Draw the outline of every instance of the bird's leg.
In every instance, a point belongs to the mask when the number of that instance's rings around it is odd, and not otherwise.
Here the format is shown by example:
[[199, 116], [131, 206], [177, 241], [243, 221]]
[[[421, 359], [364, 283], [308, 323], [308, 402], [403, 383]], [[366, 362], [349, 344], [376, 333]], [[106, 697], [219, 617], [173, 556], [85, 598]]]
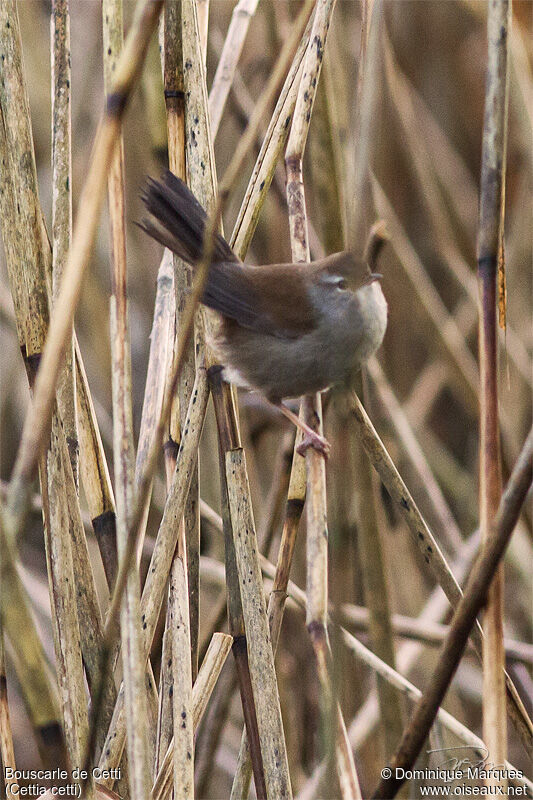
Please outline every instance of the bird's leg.
[[315, 431], [306, 423], [295, 414], [286, 406], [280, 402], [272, 403], [277, 407], [286, 418], [290, 420], [293, 424], [304, 432], [305, 436], [303, 440], [296, 450], [300, 455], [304, 455], [308, 448], [312, 447], [327, 458], [331, 448], [330, 443], [322, 436]]

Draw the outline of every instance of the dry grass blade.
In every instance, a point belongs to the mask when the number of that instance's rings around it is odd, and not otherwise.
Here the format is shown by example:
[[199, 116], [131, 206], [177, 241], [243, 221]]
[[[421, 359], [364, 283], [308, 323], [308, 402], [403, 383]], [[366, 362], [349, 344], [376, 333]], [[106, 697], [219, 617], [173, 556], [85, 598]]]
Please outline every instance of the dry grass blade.
[[[498, 393], [497, 286], [505, 261], [503, 240], [504, 232], [505, 182], [509, 85], [508, 53], [511, 6], [508, 0], [493, 0], [488, 7], [488, 61], [485, 98], [477, 261], [480, 292], [479, 351], [480, 367], [480, 486], [479, 513], [483, 542], [488, 550], [494, 536], [493, 523], [501, 493], [501, 474]], [[484, 616], [483, 671], [483, 725], [484, 737], [494, 763], [503, 763], [507, 752], [507, 732], [505, 708], [505, 684], [503, 676], [505, 657], [503, 642], [503, 568], [500, 568], [490, 589]], [[506, 781], [494, 778], [488, 780], [489, 785], [506, 787]]]
[[531, 430], [502, 497], [497, 513], [494, 518], [491, 537], [484, 545], [476, 560], [460, 602], [455, 611], [448, 636], [442, 649], [438, 663], [406, 729], [392, 763], [392, 777], [388, 780], [382, 780], [374, 795], [375, 798], [392, 798], [403, 781], [396, 777], [396, 768], [409, 769], [413, 764], [433, 722], [466, 646], [469, 635], [477, 615], [487, 601], [491, 583], [506, 549], [533, 479], [533, 430]]

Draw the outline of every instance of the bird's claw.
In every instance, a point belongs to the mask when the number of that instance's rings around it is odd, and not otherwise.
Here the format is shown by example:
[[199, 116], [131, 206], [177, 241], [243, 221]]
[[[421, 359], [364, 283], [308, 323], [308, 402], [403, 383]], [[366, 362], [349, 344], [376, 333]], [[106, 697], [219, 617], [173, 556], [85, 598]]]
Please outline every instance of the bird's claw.
[[307, 449], [311, 447], [324, 456], [327, 461], [330, 453], [331, 446], [327, 439], [317, 433], [313, 433], [313, 435], [307, 433], [302, 441], [296, 449], [299, 455], [305, 456]]

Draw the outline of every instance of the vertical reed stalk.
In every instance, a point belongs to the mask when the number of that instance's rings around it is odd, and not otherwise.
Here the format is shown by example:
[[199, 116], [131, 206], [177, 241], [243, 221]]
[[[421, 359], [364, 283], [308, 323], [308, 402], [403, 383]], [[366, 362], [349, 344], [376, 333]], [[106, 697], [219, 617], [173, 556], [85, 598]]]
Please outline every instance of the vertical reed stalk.
[[211, 126], [211, 134], [214, 142], [217, 135], [220, 122], [229, 93], [250, 23], [256, 11], [259, 0], [239, 0], [234, 8], [221, 55], [218, 61], [217, 67], [209, 95], [209, 114]]
[[[42, 451], [45, 444], [55, 396], [55, 390], [76, 307], [80, 297], [82, 280], [92, 249], [101, 205], [105, 191], [108, 173], [121, 127], [121, 120], [128, 100], [141, 68], [150, 36], [155, 27], [163, 0], [146, 0], [130, 32], [121, 58], [116, 67], [110, 99], [97, 133], [87, 177], [78, 208], [78, 220], [74, 230], [73, 238], [45, 347], [42, 354], [41, 365], [36, 379], [33, 404], [26, 417], [17, 456], [10, 483], [7, 508], [8, 535], [13, 538], [20, 529], [28, 509], [31, 483]], [[35, 237], [36, 242], [42, 241], [42, 229]]]
[[258, 558], [257, 543], [243, 449], [237, 448], [226, 453], [226, 471], [229, 503], [246, 634], [251, 679], [255, 705], [266, 791], [266, 796], [272, 800], [292, 797], [286, 750], [272, 648], [264, 599], [262, 581]]
[[[306, 455], [307, 477], [307, 578], [306, 588], [308, 597], [307, 624], [316, 657], [326, 724], [325, 731], [329, 739], [333, 739], [339, 781], [343, 798], [360, 797], [360, 789], [341, 711], [334, 696], [329, 669], [330, 652], [327, 628], [327, 524], [325, 470], [324, 458], [310, 447]], [[328, 29], [335, 3], [328, 0], [318, 0], [297, 99], [285, 159], [287, 175], [287, 196], [292, 256], [294, 262], [310, 261], [302, 167], [303, 157], [317, 85], [319, 79]], [[320, 395], [304, 398], [304, 418], [311, 427], [320, 432], [322, 428], [322, 415]]]
[[[122, 134], [118, 133], [108, 177], [108, 189], [113, 288], [111, 303], [111, 327], [113, 390], [113, 443], [117, 512], [117, 547], [119, 563], [127, 559], [128, 530], [134, 499], [134, 462], [131, 387], [131, 371], [128, 324], [124, 184], [124, 154]], [[121, 609], [121, 629], [130, 791], [132, 800], [145, 800], [150, 790], [150, 769], [147, 738], [147, 707], [144, 677], [145, 670], [140, 629], [139, 596], [139, 576], [137, 559], [132, 559]], [[104, 82], [108, 105], [113, 78], [123, 46], [122, 0], [106, 0], [103, 5]]]
[[[186, 171], [185, 102], [183, 64], [181, 2], [166, 7], [164, 16], [163, 75], [167, 121], [169, 164], [171, 171], [185, 181]], [[199, 595], [199, 557], [200, 535], [199, 512], [199, 481], [198, 470], [192, 478], [183, 521], [185, 533], [189, 600], [192, 676], [194, 682], [198, 668]], [[195, 354], [195, 341], [191, 340], [179, 379], [175, 407], [171, 419], [171, 438], [179, 445], [180, 432], [185, 420], [196, 373]], [[176, 319], [176, 329], [179, 329], [192, 279], [192, 268], [173, 254]]]
[[[51, 44], [52, 64], [52, 253], [52, 295], [57, 298], [60, 284], [70, 245], [72, 229], [71, 128], [70, 98], [71, 94], [70, 45], [70, 17], [68, 0], [54, 0], [52, 11], [52, 40]], [[75, 483], [78, 487], [78, 468], [79, 450], [77, 426], [76, 387], [76, 375], [73, 367], [74, 359], [72, 336], [65, 346], [65, 363], [58, 383], [57, 396], [58, 410], [65, 432]]]
[[[504, 254], [503, 246], [504, 224], [506, 152], [509, 84], [508, 53], [511, 18], [510, 0], [490, 0], [488, 7], [488, 58], [482, 152], [480, 201], [477, 257], [480, 301], [479, 346], [480, 372], [480, 494], [479, 505], [480, 523], [484, 545], [487, 551], [495, 536], [493, 524], [501, 493], [500, 441], [498, 415], [497, 292], [499, 270], [503, 270]], [[503, 606], [504, 574], [501, 566], [490, 588], [484, 617], [483, 670], [483, 732], [491, 758], [497, 765], [505, 760], [507, 748], [506, 706], [504, 673], [505, 657], [503, 642]], [[487, 784], [506, 788], [507, 780], [491, 777]]]

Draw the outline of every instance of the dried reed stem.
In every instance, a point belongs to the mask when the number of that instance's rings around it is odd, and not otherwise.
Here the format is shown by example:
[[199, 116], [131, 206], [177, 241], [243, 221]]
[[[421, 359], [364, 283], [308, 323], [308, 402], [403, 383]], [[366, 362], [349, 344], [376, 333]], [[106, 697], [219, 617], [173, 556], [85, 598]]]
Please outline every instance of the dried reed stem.
[[455, 552], [460, 546], [462, 539], [459, 528], [429, 465], [404, 411], [387, 379], [383, 370], [376, 358], [372, 358], [368, 363], [367, 369], [382, 404], [407, 457], [420, 479], [420, 485], [440, 522], [441, 526], [441, 538], [445, 543], [448, 551]]
[[5, 666], [5, 653], [3, 625], [0, 617], [0, 756], [4, 771], [4, 783], [6, 795], [6, 800], [14, 800], [16, 793], [12, 792], [12, 783], [16, 782], [6, 778], [6, 769], [16, 770], [16, 764], [13, 743], [13, 738], [10, 717]]
[[[501, 494], [500, 438], [498, 416], [497, 287], [504, 273], [504, 253], [503, 244], [504, 228], [507, 128], [509, 93], [508, 42], [511, 20], [511, 5], [509, 0], [491, 0], [488, 7], [488, 58], [482, 152], [478, 244], [477, 253], [480, 305], [479, 340], [480, 382], [480, 484], [479, 513], [482, 538], [487, 554], [497, 535], [493, 524]], [[507, 750], [506, 704], [504, 675], [505, 657], [503, 642], [503, 611], [504, 574], [501, 566], [489, 590], [484, 617], [483, 668], [483, 732], [491, 757], [496, 764], [504, 762]], [[487, 785], [506, 787], [506, 780], [490, 778]]]
[[[448, 635], [449, 625], [399, 614], [393, 614], [391, 618], [392, 627], [394, 635], [423, 643], [430, 646], [440, 646]], [[340, 607], [338, 615], [345, 625], [357, 631], [367, 631], [369, 624], [369, 613], [367, 608], [344, 602]], [[519, 661], [525, 664], [533, 665], [533, 645], [506, 637], [504, 641], [506, 658], [512, 661]]]
[[[126, 257], [123, 138], [119, 132], [110, 165], [108, 179], [113, 295], [111, 299], [111, 318], [113, 414], [113, 448], [117, 511], [116, 521], [118, 564], [127, 560], [128, 528], [134, 501], [134, 458], [129, 335], [127, 301], [127, 270]], [[147, 703], [144, 680], [145, 666], [142, 650], [139, 607], [139, 575], [137, 559], [132, 559], [121, 609], [121, 634], [130, 793], [132, 800], [144, 800], [150, 790], [150, 770], [147, 739]], [[123, 47], [122, 0], [106, 0], [102, 5], [103, 25], [104, 86], [108, 108], [113, 87], [113, 78]]]
[[[70, 40], [70, 17], [68, 0], [53, 0], [51, 32], [52, 87], [52, 295], [57, 298], [64, 268], [70, 246], [72, 230], [71, 146], [71, 122], [70, 99], [71, 95]], [[75, 483], [78, 487], [78, 468], [79, 450], [77, 426], [76, 389], [76, 374], [73, 366], [74, 358], [72, 336], [65, 346], [65, 363], [58, 383], [57, 394], [58, 411], [64, 427]]]
[[[344, 627], [339, 626], [340, 633], [348, 650], [375, 672], [410, 699], [416, 701], [422, 696], [422, 692], [398, 672], [377, 656], [363, 644]], [[443, 709], [439, 708], [437, 717], [447, 728], [463, 742], [478, 749], [480, 758], [486, 755], [486, 746], [476, 735], [454, 717]], [[288, 585], [288, 595], [298, 607], [305, 611], [306, 605], [306, 593], [291, 580]], [[274, 566], [262, 558], [262, 569], [266, 575], [274, 576]], [[366, 609], [360, 609], [358, 616], [364, 616], [366, 624], [368, 620], [368, 613]], [[299, 796], [301, 800], [308, 795], [305, 789]], [[448, 634], [449, 628], [445, 626], [439, 626]], [[317, 776], [313, 776], [313, 785], [318, 783]], [[510, 769], [514, 769], [511, 764], [505, 763]], [[319, 768], [322, 773], [325, 769]], [[419, 619], [412, 622], [418, 623]], [[519, 778], [516, 783], [523, 779]], [[528, 785], [532, 782], [527, 781]]]
[[[342, 798], [360, 797], [360, 789], [340, 707], [334, 696], [329, 669], [330, 652], [327, 629], [327, 524], [325, 470], [324, 458], [310, 447], [306, 455], [307, 477], [307, 625], [315, 654], [321, 687], [326, 736], [334, 752]], [[294, 262], [310, 261], [302, 169], [302, 163], [330, 20], [335, 5], [334, 0], [318, 0], [307, 50], [285, 157], [287, 177], [287, 198], [292, 256]], [[322, 428], [322, 415], [320, 395], [305, 397], [303, 405], [305, 422], [319, 432]]]
[[396, 777], [395, 768], [409, 769], [413, 764], [428, 733], [462, 656], [477, 615], [488, 601], [491, 583], [506, 549], [533, 479], [533, 433], [532, 429], [512, 472], [491, 527], [491, 537], [482, 546], [469, 577], [461, 600], [455, 611], [448, 636], [441, 651], [438, 663], [406, 729], [391, 765], [392, 771], [390, 780], [382, 780], [374, 794], [375, 798], [392, 798], [403, 781]]
[[[163, 517], [155, 544], [141, 600], [141, 613], [144, 660], [148, 659], [151, 644], [164, 595], [173, 555], [176, 547], [179, 530], [179, 521], [182, 516], [207, 404], [208, 392], [205, 377], [199, 375], [192, 394], [187, 423], [182, 437], [175, 474], [168, 497]], [[109, 769], [118, 765], [124, 741], [123, 692], [118, 697], [112, 722], [108, 731], [106, 742], [99, 764], [102, 769]], [[120, 587], [125, 587], [119, 575], [106, 625], [106, 646], [111, 649], [113, 642], [117, 600]], [[129, 526], [130, 548], [135, 546], [135, 533], [140, 520], [140, 508], [143, 502], [139, 493], [135, 513]], [[172, 397], [167, 397], [161, 417], [168, 417]], [[189, 303], [195, 307], [199, 297], [193, 294]], [[191, 332], [193, 315], [191, 310], [189, 324], [189, 333]], [[154, 442], [161, 441], [160, 437], [154, 436]], [[159, 449], [154, 443], [155, 452]], [[143, 487], [149, 482], [145, 479]], [[164, 426], [160, 426], [161, 434]], [[148, 464], [153, 461], [149, 457]]]
[[72, 469], [62, 457], [64, 434], [58, 415], [54, 412], [49, 449], [46, 454], [46, 464], [41, 471], [46, 554], [58, 681], [64, 732], [70, 760], [73, 765], [80, 766], [88, 737], [88, 719], [78, 618], [78, 610], [71, 544], [69, 509], [65, 485], [65, 468]]
[[[283, 616], [298, 527], [305, 501], [306, 483], [305, 460], [294, 450], [288, 489], [284, 521], [274, 581], [269, 598], [267, 613], [273, 653], [276, 654]], [[238, 764], [232, 785], [231, 800], [247, 796], [251, 777], [251, 764], [246, 731], [244, 730], [241, 739]], [[301, 431], [297, 431], [297, 443], [302, 441]]]
[[[196, 730], [202, 717], [208, 702], [231, 648], [232, 637], [226, 634], [217, 632], [213, 635], [192, 690], [192, 722], [193, 730]], [[172, 771], [174, 743], [171, 741], [153, 785], [152, 792], [152, 800], [165, 800], [172, 795]]]
[[[128, 100], [141, 68], [150, 36], [156, 24], [163, 0], [147, 0], [132, 27], [116, 70], [111, 97], [97, 133], [87, 177], [78, 208], [78, 219], [55, 308], [35, 385], [33, 404], [26, 418], [11, 480], [7, 507], [9, 528], [8, 535], [13, 538], [20, 528], [27, 510], [31, 484], [46, 438], [53, 405], [56, 385], [76, 307], [80, 297], [82, 280], [91, 252], [110, 165], [121, 127], [121, 120]], [[35, 237], [36, 242], [42, 240], [42, 234]]]
[[194, 751], [192, 697], [193, 684], [191, 658], [191, 644], [189, 610], [189, 595], [187, 575], [187, 558], [184, 525], [179, 525], [180, 534], [172, 565], [169, 586], [169, 630], [171, 637], [172, 681], [172, 699], [174, 772], [174, 797], [190, 800], [194, 797]]
[[274, 663], [258, 556], [256, 536], [244, 455], [244, 451], [240, 448], [226, 452], [226, 472], [229, 503], [246, 635], [250, 672], [256, 712], [267, 798], [291, 798], [292, 794]]
[[37, 632], [28, 597], [19, 574], [15, 544], [6, 535], [3, 520], [3, 507], [0, 511], [0, 608], [3, 630], [12, 644], [15, 668], [29, 717], [31, 721], [43, 764], [51, 768], [68, 765], [68, 758], [64, 739], [59, 718], [59, 704], [57, 692], [57, 685], [50, 672], [42, 645]]
[[[186, 149], [189, 153], [193, 146], [186, 135], [186, 120], [190, 119], [190, 103], [185, 104], [185, 82], [182, 37], [186, 20], [182, 19], [181, 6], [177, 4], [166, 8], [164, 19], [163, 77], [167, 118], [170, 169], [181, 179], [186, 180]], [[193, 682], [198, 671], [198, 638], [200, 613], [199, 560], [200, 537], [198, 468], [192, 477], [183, 520], [186, 543], [187, 577], [189, 597], [188, 601], [190, 620], [190, 644]], [[195, 353], [197, 344], [201, 346], [203, 339], [202, 329], [196, 326], [196, 342], [191, 339], [179, 379], [176, 397], [176, 407], [172, 415], [176, 420], [171, 425], [171, 435], [178, 446], [181, 429], [184, 424], [196, 372], [196, 362]], [[192, 267], [173, 255], [176, 317], [176, 329], [179, 330], [188, 292], [192, 281]]]
[[115, 502], [108, 467], [87, 379], [78, 344], [75, 339], [76, 377], [76, 389], [78, 428], [80, 451], [80, 473], [96, 539], [98, 544], [109, 588], [113, 586], [117, 569], [116, 525]]
[[255, 13], [259, 0], [239, 0], [234, 8], [226, 36], [223, 49], [219, 59], [209, 96], [209, 113], [212, 139], [215, 140], [223, 112], [232, 83], [250, 23]]

